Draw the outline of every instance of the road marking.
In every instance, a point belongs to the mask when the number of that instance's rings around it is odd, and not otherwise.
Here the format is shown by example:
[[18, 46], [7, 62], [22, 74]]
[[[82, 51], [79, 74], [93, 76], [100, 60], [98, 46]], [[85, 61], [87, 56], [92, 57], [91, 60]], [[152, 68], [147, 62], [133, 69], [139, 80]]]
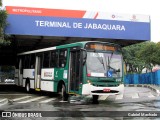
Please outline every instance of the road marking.
[[47, 103], [56, 99], [57, 98], [52, 98], [45, 100], [38, 103]]
[[9, 95], [30, 95], [28, 94], [22, 94], [24, 93], [20, 94], [13, 94], [15, 93], [11, 94], [3, 93], [4, 94], [0, 94], [1, 95], [6, 95], [4, 96]]
[[40, 96], [42, 97], [37, 97], [32, 99], [20, 102], [17, 103], [26, 103], [38, 100], [46, 97], [47, 96]]
[[23, 97], [12, 99], [13, 102], [17, 101], [31, 97], [32, 96], [25, 96]]
[[64, 103], [69, 101], [64, 101], [62, 100], [58, 102]]
[[2, 106], [8, 103], [8, 99], [4, 98], [5, 99], [0, 100], [0, 106]]
[[147, 93], [149, 94], [148, 97], [150, 98], [155, 97], [151, 92]]
[[99, 100], [105, 100], [110, 96], [108, 95], [103, 95], [99, 97]]
[[116, 95], [116, 99], [115, 97], [116, 100], [123, 99], [123, 94]]
[[132, 97], [133, 99], [138, 98], [139, 98], [139, 97], [138, 93], [132, 93]]
[[6, 98], [2, 99], [1, 98], [0, 102], [3, 102], [7, 100]]

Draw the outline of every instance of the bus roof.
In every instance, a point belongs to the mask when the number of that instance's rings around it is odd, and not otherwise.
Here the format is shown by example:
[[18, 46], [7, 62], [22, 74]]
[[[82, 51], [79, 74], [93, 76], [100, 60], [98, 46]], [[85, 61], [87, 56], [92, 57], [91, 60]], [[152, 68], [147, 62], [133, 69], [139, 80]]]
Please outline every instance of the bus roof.
[[57, 49], [70, 47], [79, 46], [83, 46], [87, 43], [107, 43], [111, 45], [118, 45], [118, 44], [106, 42], [96, 41], [81, 41], [83, 42], [78, 42], [74, 43], [61, 45], [57, 46], [51, 47], [40, 49], [35, 50], [31, 51], [24, 52], [22, 53], [17, 54], [19, 55], [23, 55], [37, 53], [48, 51]]

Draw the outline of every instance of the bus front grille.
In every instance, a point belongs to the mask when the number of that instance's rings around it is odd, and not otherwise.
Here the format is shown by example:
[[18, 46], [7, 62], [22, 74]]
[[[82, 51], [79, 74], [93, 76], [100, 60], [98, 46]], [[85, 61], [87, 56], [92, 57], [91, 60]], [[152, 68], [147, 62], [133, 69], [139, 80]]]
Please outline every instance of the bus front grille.
[[93, 93], [118, 93], [120, 91], [114, 90], [107, 91], [99, 90], [90, 91]]
[[117, 87], [119, 85], [117, 84], [102, 84], [104, 85], [100, 84], [92, 84], [93, 86], [100, 87]]

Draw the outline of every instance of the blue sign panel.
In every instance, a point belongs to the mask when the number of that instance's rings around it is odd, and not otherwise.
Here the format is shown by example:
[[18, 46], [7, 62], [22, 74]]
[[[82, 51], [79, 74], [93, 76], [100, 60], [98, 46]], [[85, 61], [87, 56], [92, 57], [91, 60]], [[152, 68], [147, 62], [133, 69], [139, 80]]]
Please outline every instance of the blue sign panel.
[[9, 24], [5, 31], [7, 33], [5, 34], [25, 35], [49, 36], [55, 36], [74, 37], [78, 37], [99, 38], [118, 39], [133, 40], [150, 40], [150, 23], [148, 22], [136, 22], [128, 21], [108, 20], [99, 19], [77, 18], [70, 18], [54, 17], [40, 16], [36, 16], [18, 15], [10, 14], [7, 19]]

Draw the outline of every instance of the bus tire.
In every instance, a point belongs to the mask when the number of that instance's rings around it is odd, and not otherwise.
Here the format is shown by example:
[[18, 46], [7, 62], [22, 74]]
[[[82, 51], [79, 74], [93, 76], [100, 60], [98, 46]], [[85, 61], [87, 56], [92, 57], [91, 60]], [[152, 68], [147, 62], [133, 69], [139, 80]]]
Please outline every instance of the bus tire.
[[66, 92], [66, 88], [64, 84], [62, 84], [58, 87], [60, 87], [59, 90], [59, 92], [58, 92], [60, 96], [60, 97], [62, 100], [63, 101], [67, 101], [68, 99], [67, 93]]
[[98, 104], [100, 102], [98, 101], [99, 95], [93, 95], [92, 98], [92, 103], [94, 104]]
[[30, 85], [29, 81], [26, 81], [25, 88], [27, 92], [30, 92]]

